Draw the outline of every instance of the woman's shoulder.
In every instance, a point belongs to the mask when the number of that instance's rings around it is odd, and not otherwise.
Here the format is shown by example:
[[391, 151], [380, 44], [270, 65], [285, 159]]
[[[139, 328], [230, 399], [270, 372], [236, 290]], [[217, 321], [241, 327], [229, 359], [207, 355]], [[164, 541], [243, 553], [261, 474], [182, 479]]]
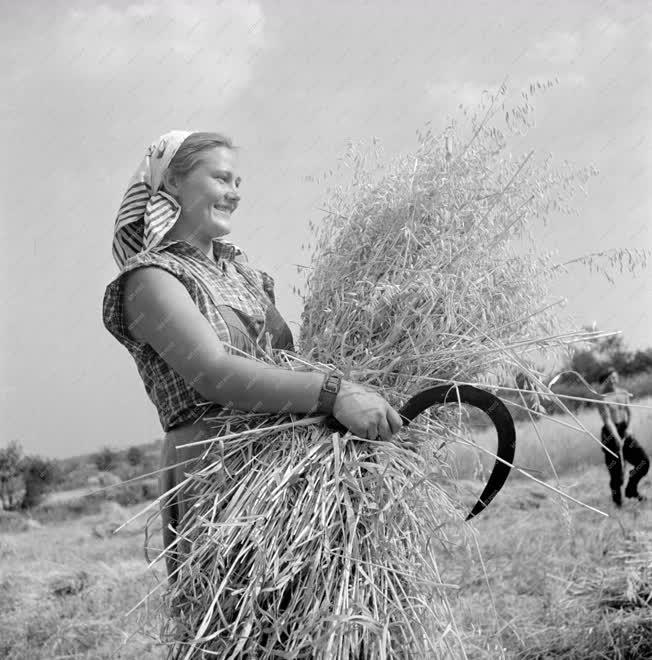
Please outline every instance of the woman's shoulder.
[[138, 270], [149, 266], [153, 267], [157, 267], [170, 272], [178, 277], [182, 277], [186, 276], [186, 272], [181, 262], [171, 253], [164, 250], [148, 250], [131, 256], [124, 264], [120, 271], [107, 286], [107, 291], [117, 287], [128, 278], [128, 275]]
[[[126, 261], [120, 271], [105, 289], [102, 308], [104, 325], [115, 336], [135, 338], [126, 331], [128, 324], [126, 317], [130, 317], [129, 302], [133, 296], [133, 292], [139, 288], [139, 282], [147, 276], [144, 272], [153, 266], [158, 271], [165, 271], [179, 281], [186, 289], [193, 299], [198, 295], [197, 284], [193, 278], [174, 255], [164, 250], [151, 250], [135, 254]], [[164, 288], [169, 285], [165, 278], [156, 278], [155, 285]]]
[[146, 250], [134, 255], [127, 260], [122, 271], [131, 270], [140, 266], [152, 265], [157, 266], [162, 265], [169, 266], [175, 269], [182, 269], [182, 265], [172, 250], [168, 249], [169, 245], [162, 246]]

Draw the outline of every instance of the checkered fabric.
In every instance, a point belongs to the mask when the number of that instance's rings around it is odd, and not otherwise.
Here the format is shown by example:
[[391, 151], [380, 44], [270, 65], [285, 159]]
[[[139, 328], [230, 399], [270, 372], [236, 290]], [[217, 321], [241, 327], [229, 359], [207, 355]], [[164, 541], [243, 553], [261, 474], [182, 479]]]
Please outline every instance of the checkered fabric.
[[[214, 329], [217, 336], [227, 347], [235, 346], [253, 355], [258, 348], [256, 344], [264, 328], [267, 309], [274, 304], [273, 279], [267, 274], [235, 259], [241, 252], [235, 245], [215, 239], [213, 246], [217, 264], [194, 246], [184, 241], [165, 240], [158, 246], [130, 257], [119, 274], [106, 288], [103, 301], [103, 321], [106, 328], [129, 352], [134, 360], [148, 396], [157, 409], [162, 428], [166, 432], [174, 427], [197, 420], [209, 402], [190, 386], [146, 343], [137, 340], [130, 334], [123, 317], [123, 280], [126, 273], [143, 266], [154, 266], [162, 268], [174, 275], [183, 283], [198, 308]], [[244, 325], [234, 316], [236, 311], [247, 320]], [[245, 334], [237, 328], [246, 328], [248, 337], [239, 336]], [[234, 322], [228, 323], [230, 315]]]

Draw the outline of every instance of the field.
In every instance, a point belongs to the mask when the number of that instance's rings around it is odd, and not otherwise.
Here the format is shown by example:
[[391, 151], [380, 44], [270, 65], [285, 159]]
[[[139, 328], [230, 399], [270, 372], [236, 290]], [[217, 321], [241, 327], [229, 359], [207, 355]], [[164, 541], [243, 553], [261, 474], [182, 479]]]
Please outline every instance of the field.
[[[107, 522], [116, 518], [115, 510], [81, 517], [23, 532], [3, 533], [0, 542], [0, 589], [3, 596], [0, 605], [0, 657], [14, 660], [68, 658], [139, 658], [143, 660], [161, 657], [148, 635], [140, 630], [143, 615], [122, 617], [164, 574], [160, 565], [147, 573], [143, 549], [143, 534], [140, 529], [108, 536]], [[119, 512], [123, 519], [143, 508], [139, 505]]]
[[[601, 453], [591, 440], [545, 419], [536, 425], [559, 473], [561, 487], [582, 502], [610, 514], [606, 517], [572, 502], [562, 501], [554, 492], [515, 474], [490, 509], [473, 523], [478, 547], [470, 554], [441, 554], [442, 579], [451, 587], [451, 602], [468, 658], [540, 658], [652, 658], [652, 503], [627, 503], [620, 512], [611, 507]], [[111, 527], [143, 508], [142, 504], [123, 508], [107, 502], [99, 512], [54, 523], [12, 532], [6, 517], [0, 520], [4, 527], [0, 542], [0, 656], [12, 660], [70, 658], [100, 659], [113, 658], [146, 660], [164, 657], [155, 640], [157, 618], [143, 609], [124, 615], [164, 577], [162, 563], [147, 571], [143, 551], [144, 535], [136, 523], [117, 535], [110, 535]], [[536, 433], [527, 425], [519, 427], [517, 464], [541, 471], [536, 474], [554, 486]], [[470, 502], [479, 491], [479, 464], [466, 450], [455, 450], [461, 495]], [[649, 452], [652, 448], [652, 410], [634, 409], [633, 430]], [[593, 433], [599, 429], [596, 411], [579, 416]], [[477, 442], [492, 449], [492, 435], [484, 433]], [[643, 482], [641, 491], [652, 495], [649, 476]], [[157, 531], [148, 545], [160, 546]], [[150, 607], [156, 607], [158, 599], [154, 596]], [[636, 403], [650, 406], [651, 400]]]

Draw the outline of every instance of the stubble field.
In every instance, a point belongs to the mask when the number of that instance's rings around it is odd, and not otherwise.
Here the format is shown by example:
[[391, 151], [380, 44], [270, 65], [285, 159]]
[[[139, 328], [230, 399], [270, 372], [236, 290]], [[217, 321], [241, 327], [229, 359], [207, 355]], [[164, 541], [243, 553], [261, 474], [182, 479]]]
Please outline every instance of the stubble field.
[[[621, 511], [611, 507], [601, 451], [590, 439], [556, 423], [544, 419], [533, 429], [531, 425], [519, 426], [516, 464], [533, 470], [550, 485], [561, 488], [580, 501], [610, 515], [605, 516], [568, 501], [544, 487], [515, 474], [488, 511], [472, 523], [478, 546], [470, 552], [441, 553], [440, 565], [443, 581], [458, 586], [449, 593], [467, 658], [542, 658], [652, 658], [652, 502], [626, 503]], [[0, 656], [9, 660], [61, 659], [66, 658], [144, 660], [164, 657], [164, 651], [155, 639], [159, 622], [153, 612], [160, 602], [161, 589], [155, 592], [149, 605], [127, 615], [149, 590], [163, 584], [164, 570], [161, 561], [147, 570], [142, 524], [134, 523], [115, 536], [109, 533], [112, 526], [143, 509], [142, 503], [126, 509], [108, 502], [99, 513], [16, 531], [17, 522], [4, 517], [0, 545]], [[479, 461], [463, 449], [455, 452], [462, 492], [470, 499], [481, 490]], [[652, 409], [634, 409], [633, 431], [648, 451], [652, 450]], [[595, 410], [578, 417], [595, 435], [600, 431]], [[559, 482], [552, 478], [539, 439], [540, 435], [559, 473]], [[481, 434], [475, 439], [488, 448], [494, 448], [492, 434]], [[153, 552], [160, 544], [158, 527], [148, 543]], [[652, 496], [649, 477], [642, 482], [641, 491]], [[649, 407], [652, 400], [635, 402]]]

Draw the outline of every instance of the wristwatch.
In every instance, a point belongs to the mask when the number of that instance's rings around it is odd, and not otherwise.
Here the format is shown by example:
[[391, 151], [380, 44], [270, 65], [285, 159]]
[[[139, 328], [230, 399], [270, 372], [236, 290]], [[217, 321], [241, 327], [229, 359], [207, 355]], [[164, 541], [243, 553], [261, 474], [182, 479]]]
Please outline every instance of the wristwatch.
[[317, 411], [323, 414], [332, 415], [335, 402], [341, 386], [341, 377], [333, 373], [331, 373], [325, 377], [322, 387], [320, 391], [317, 406]]

